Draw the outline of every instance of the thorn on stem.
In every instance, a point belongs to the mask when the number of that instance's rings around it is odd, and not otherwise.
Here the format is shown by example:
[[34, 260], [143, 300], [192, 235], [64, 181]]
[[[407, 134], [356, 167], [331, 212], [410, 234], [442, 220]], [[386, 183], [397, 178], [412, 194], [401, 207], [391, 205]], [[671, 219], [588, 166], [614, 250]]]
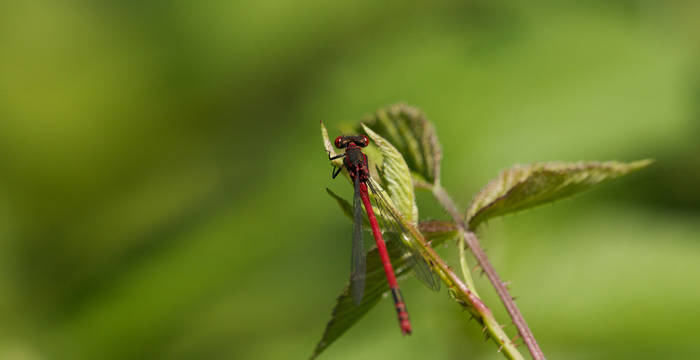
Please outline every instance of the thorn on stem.
[[514, 296], [510, 298], [512, 299], [511, 300], [515, 301], [516, 299], [517, 301], [517, 297], [515, 296]]
[[499, 354], [502, 350], [504, 346], [505, 345], [500, 345], [497, 352], [499, 352]]
[[478, 264], [476, 265], [472, 268], [472, 272], [476, 272], [479, 268], [480, 270], [480, 265]]

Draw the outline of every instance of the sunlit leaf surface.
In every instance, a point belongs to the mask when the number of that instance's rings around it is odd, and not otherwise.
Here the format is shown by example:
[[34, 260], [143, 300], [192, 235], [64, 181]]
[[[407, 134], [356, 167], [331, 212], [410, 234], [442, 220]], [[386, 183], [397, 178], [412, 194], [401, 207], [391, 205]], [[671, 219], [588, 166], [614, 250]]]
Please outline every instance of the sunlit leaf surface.
[[383, 158], [380, 169], [381, 175], [385, 183], [384, 186], [393, 204], [403, 217], [409, 222], [414, 223], [418, 221], [418, 210], [416, 205], [413, 184], [408, 166], [401, 153], [389, 142], [366, 126], [362, 125], [364, 130], [378, 148]]
[[[311, 357], [315, 358], [344, 333], [380, 301], [382, 295], [389, 290], [384, 271], [377, 249], [375, 248], [367, 253], [367, 266], [364, 297], [359, 305], [354, 304], [348, 283], [338, 297], [332, 312], [332, 316], [326, 327], [322, 338], [317, 345]], [[439, 246], [452, 237], [456, 235], [456, 230], [452, 224], [438, 221], [431, 221], [420, 224], [419, 228], [423, 234], [433, 247]], [[410, 272], [412, 266], [401, 255], [403, 251], [401, 247], [397, 246], [395, 234], [387, 232], [386, 237], [393, 240], [387, 242], [387, 248], [396, 274], [399, 279], [405, 278], [406, 274]]]
[[402, 103], [399, 103], [379, 110], [375, 113], [365, 118], [362, 122], [388, 140], [403, 155], [408, 166], [413, 173], [419, 175], [424, 181], [432, 182], [439, 178], [439, 166], [442, 155], [442, 150], [438, 142], [434, 127], [420, 110]]
[[650, 164], [652, 160], [641, 160], [629, 163], [624, 163], [612, 161], [606, 162], [589, 162], [571, 163], [553, 162], [513, 167], [502, 172], [497, 179], [492, 181], [476, 195], [468, 209], [466, 217], [471, 228], [475, 228], [482, 222], [491, 218], [533, 207], [561, 199], [586, 190], [605, 181], [621, 176]]

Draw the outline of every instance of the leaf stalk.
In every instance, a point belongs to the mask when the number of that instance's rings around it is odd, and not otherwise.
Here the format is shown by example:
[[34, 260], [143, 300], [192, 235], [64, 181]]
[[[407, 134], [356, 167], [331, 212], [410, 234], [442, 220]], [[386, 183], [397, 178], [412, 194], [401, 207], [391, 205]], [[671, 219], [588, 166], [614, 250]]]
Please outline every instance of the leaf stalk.
[[487, 336], [491, 337], [508, 359], [516, 360], [520, 360], [524, 359], [517, 349], [515, 343], [511, 341], [494, 317], [492, 312], [481, 300], [460, 278], [434, 250], [428, 245], [423, 236], [412, 224], [406, 222], [404, 225], [420, 247], [429, 263], [447, 286], [451, 296], [452, 296], [474, 316], [480, 323], [484, 325], [487, 332]]
[[522, 315], [505, 285], [496, 272], [480, 245], [476, 236], [469, 228], [466, 222], [457, 208], [454, 202], [441, 185], [437, 184], [432, 187], [433, 194], [436, 199], [450, 215], [460, 230], [463, 240], [468, 246], [475, 257], [479, 265], [483, 270], [503, 303], [525, 344], [535, 360], [545, 360], [544, 355]]

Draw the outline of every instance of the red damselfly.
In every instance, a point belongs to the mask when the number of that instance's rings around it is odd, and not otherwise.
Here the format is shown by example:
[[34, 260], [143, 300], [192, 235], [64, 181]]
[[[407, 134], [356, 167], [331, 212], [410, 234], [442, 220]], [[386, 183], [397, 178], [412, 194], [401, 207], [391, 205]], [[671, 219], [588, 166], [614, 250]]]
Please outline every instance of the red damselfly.
[[369, 145], [369, 138], [364, 135], [338, 136], [334, 142], [337, 149], [345, 149], [345, 153], [335, 156], [328, 155], [331, 160], [343, 157], [343, 165], [334, 169], [331, 176], [335, 178], [345, 167], [354, 185], [352, 250], [351, 269], [351, 292], [356, 305], [361, 304], [365, 283], [366, 263], [364, 247], [362, 237], [363, 226], [362, 204], [365, 209], [387, 279], [397, 313], [400, 329], [404, 335], [411, 334], [412, 330], [408, 312], [399, 287], [387, 250], [382, 231], [379, 226], [370, 199], [370, 190], [375, 200], [375, 205], [379, 210], [391, 231], [397, 234], [396, 243], [405, 253], [404, 255], [418, 277], [430, 288], [435, 290], [439, 289], [439, 282], [419, 252], [403, 242], [402, 237], [410, 238], [409, 232], [402, 226], [401, 215], [396, 213], [383, 195], [380, 187], [370, 175], [367, 157], [361, 149]]

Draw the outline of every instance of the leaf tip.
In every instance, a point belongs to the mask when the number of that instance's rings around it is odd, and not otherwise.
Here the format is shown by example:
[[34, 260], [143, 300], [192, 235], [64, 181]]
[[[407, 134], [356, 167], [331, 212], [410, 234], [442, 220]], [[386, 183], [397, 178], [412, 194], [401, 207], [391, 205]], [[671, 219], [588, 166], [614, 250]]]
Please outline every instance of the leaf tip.
[[638, 170], [642, 168], [646, 167], [654, 163], [656, 159], [647, 158], [649, 159], [644, 159], [631, 162], [628, 165], [630, 169], [630, 171]]
[[366, 126], [364, 122], [360, 122], [360, 126], [362, 127], [363, 131], [365, 131], [370, 137], [374, 137], [372, 136], [377, 134], [367, 126]]

